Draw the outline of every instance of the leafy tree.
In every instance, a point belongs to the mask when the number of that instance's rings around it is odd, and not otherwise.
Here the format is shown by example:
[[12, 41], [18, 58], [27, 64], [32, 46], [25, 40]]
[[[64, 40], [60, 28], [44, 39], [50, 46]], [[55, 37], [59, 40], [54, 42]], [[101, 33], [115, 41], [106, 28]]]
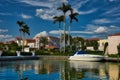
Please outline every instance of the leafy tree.
[[93, 43], [93, 47], [95, 51], [98, 50], [98, 42], [96, 41], [92, 41]]
[[3, 50], [4, 46], [4, 44], [0, 43], [0, 50]]
[[18, 50], [18, 44], [14, 42], [12, 42], [12, 43], [8, 45], [10, 51], [14, 51]]
[[42, 46], [43, 48], [44, 49], [46, 48], [44, 47], [48, 44], [48, 40], [47, 37], [40, 37], [39, 42]]
[[82, 48], [80, 49], [85, 50], [85, 42], [83, 38], [81, 37], [74, 37], [72, 40], [72, 45], [76, 46], [76, 48]]

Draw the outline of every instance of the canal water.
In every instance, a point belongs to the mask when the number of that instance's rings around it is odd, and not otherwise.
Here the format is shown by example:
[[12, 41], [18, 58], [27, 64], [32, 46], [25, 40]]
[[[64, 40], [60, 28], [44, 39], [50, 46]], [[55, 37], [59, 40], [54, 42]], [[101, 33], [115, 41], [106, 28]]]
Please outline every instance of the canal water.
[[71, 61], [53, 60], [23, 60], [19, 61], [1, 61], [0, 64], [0, 80], [120, 80], [120, 65], [117, 63], [103, 62], [91, 62], [75, 61]]

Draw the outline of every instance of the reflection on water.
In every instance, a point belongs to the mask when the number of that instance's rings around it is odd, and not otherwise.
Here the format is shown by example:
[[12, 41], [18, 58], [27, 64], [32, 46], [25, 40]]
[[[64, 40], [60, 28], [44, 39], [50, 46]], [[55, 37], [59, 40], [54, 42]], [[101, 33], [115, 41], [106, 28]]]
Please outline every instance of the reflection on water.
[[112, 63], [94, 62], [90, 62], [72, 61], [58, 61], [48, 60], [50, 61], [44, 60], [29, 60], [23, 61], [24, 60], [20, 61], [13, 61], [9, 62], [3, 61], [5, 62], [0, 62], [0, 80], [120, 80], [120, 65], [117, 63]]

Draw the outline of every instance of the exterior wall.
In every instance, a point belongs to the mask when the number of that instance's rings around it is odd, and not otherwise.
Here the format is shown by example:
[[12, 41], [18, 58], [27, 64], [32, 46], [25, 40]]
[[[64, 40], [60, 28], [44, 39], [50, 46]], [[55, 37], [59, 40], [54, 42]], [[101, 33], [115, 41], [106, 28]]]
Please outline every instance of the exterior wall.
[[[46, 38], [47, 38], [49, 43], [45, 46], [56, 46], [54, 47], [59, 48], [59, 38], [51, 36], [46, 36]], [[35, 48], [39, 49], [40, 45], [41, 46], [43, 45], [38, 43], [41, 41], [39, 41], [41, 37], [39, 36], [40, 37], [36, 37], [35, 40], [36, 41], [35, 44]]]
[[56, 48], [59, 48], [60, 47], [59, 42], [60, 44], [59, 39], [59, 38], [48, 36], [48, 40], [49, 42], [48, 46], [56, 46]]
[[101, 51], [104, 51], [104, 46], [107, 41], [108, 43], [108, 39], [102, 39], [104, 40], [100, 40], [98, 41], [99, 45], [99, 48], [97, 48]]
[[26, 39], [24, 42], [25, 47], [26, 46], [29, 46], [29, 48], [35, 48], [35, 39]]
[[111, 54], [117, 54], [117, 52], [118, 54], [117, 47], [120, 43], [120, 35], [116, 36], [109, 36], [108, 39], [108, 53]]
[[35, 48], [35, 43], [28, 43], [27, 45], [31, 48]]
[[39, 49], [40, 45], [39, 41], [39, 37], [38, 37], [36, 38], [35, 39], [35, 48]]

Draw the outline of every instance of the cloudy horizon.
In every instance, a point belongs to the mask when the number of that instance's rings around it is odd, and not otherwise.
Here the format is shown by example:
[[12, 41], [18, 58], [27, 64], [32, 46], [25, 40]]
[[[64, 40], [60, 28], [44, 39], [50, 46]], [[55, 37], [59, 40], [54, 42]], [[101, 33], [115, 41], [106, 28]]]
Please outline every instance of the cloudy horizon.
[[[16, 23], [18, 20], [23, 21], [30, 27], [30, 31], [31, 35], [26, 37], [30, 38], [34, 38], [34, 37], [39, 34], [42, 35], [46, 34], [45, 35], [59, 36], [60, 30], [59, 32], [58, 23], [54, 24], [53, 23], [53, 17], [56, 16], [63, 14], [61, 11], [57, 10], [57, 8], [61, 6], [63, 2], [71, 5], [75, 12], [79, 13], [79, 15], [77, 17], [79, 21], [77, 22], [73, 21], [71, 28], [71, 35], [74, 36], [78, 36], [86, 38], [91, 38], [95, 37], [100, 38], [105, 38], [110, 34], [119, 33], [120, 31], [120, 0], [100, 0], [102, 1], [96, 0], [74, 0], [76, 1], [68, 0], [26, 0], [0, 0], [0, 9], [1, 7], [0, 14], [0, 41], [10, 40], [20, 35], [19, 31], [19, 27]], [[68, 30], [69, 22], [69, 17], [68, 19], [69, 11], [67, 14], [67, 26], [66, 30]], [[63, 32], [63, 28], [61, 24], [61, 32]]]

